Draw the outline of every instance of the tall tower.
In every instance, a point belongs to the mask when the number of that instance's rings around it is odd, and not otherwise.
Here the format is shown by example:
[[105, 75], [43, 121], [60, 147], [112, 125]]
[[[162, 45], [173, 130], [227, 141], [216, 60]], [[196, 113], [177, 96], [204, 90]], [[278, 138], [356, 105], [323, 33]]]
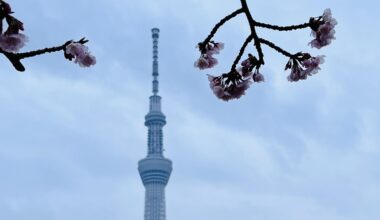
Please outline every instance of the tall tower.
[[163, 156], [163, 127], [166, 123], [166, 117], [161, 111], [161, 98], [158, 94], [158, 88], [159, 84], [158, 79], [158, 48], [159, 28], [152, 28], [153, 48], [153, 83], [152, 96], [150, 96], [150, 105], [148, 114], [145, 117], [145, 124], [148, 128], [148, 150], [146, 158], [139, 161], [138, 166], [138, 170], [145, 188], [145, 209], [144, 220], [166, 220], [165, 199], [165, 188], [169, 180], [172, 169], [172, 162]]

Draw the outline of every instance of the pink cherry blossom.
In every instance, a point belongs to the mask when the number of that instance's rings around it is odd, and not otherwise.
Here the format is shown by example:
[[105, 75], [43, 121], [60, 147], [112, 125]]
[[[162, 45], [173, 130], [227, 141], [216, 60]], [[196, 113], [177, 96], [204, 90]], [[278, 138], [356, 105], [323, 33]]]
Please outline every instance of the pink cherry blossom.
[[224, 49], [224, 43], [218, 42], [213, 42], [209, 44], [207, 45], [209, 46], [206, 46], [207, 51], [205, 52], [208, 54], [219, 54], [222, 49]]
[[8, 35], [0, 35], [0, 48], [8, 52], [18, 52], [20, 48], [22, 48], [28, 40], [28, 38], [23, 34], [12, 34]]
[[[240, 71], [238, 71], [242, 76], [244, 78], [248, 78], [252, 76], [253, 75], [252, 71], [255, 67], [257, 69], [254, 71], [258, 73], [258, 63], [259, 63], [256, 57], [251, 54], [248, 54], [248, 58], [246, 59], [241, 62], [241, 66], [238, 70]], [[264, 77], [260, 74], [262, 78]]]
[[253, 74], [252, 78], [254, 82], [264, 82], [264, 76], [258, 71], [257, 71]]
[[96, 58], [92, 55], [90, 53], [87, 46], [84, 45], [80, 43], [75, 43], [73, 42], [66, 46], [65, 53], [75, 58], [75, 61], [73, 62], [77, 63], [82, 67], [88, 67], [96, 64]]
[[251, 77], [253, 73], [252, 72], [251, 70], [250, 72], [250, 68], [245, 66], [240, 67], [238, 68], [238, 72], [240, 73], [243, 78], [247, 78]]
[[288, 81], [292, 82], [296, 82], [300, 80], [301, 79], [307, 79], [305, 78], [301, 78], [301, 72], [302, 70], [298, 67], [294, 66], [291, 68], [291, 72], [289, 76], [287, 77]]
[[210, 83], [210, 87], [213, 91], [213, 92], [218, 98], [223, 99], [224, 95], [224, 88], [223, 88], [221, 80], [222, 80], [221, 77], [216, 77], [209, 75], [208, 74], [208, 79]]
[[75, 61], [75, 63], [77, 63], [82, 67], [90, 67], [91, 65], [95, 65], [96, 63], [96, 58], [92, 55], [88, 53], [86, 55], [77, 57]]
[[243, 80], [237, 84], [235, 86], [234, 84], [228, 87], [227, 86], [226, 95], [228, 94], [229, 95], [229, 99], [238, 99], [242, 96], [245, 95], [245, 91], [249, 88], [252, 83], [252, 81], [247, 79], [248, 80]]
[[201, 52], [201, 54], [200, 58], [196, 61], [195, 60], [194, 66], [202, 70], [209, 68], [211, 68], [218, 64], [218, 63], [217, 59], [213, 57], [213, 55], [218, 54], [224, 48], [224, 44], [223, 43], [215, 42], [209, 42], [208, 44], [204, 45], [201, 43], [199, 43], [197, 47], [198, 47]]
[[302, 66], [303, 65], [305, 69], [303, 70], [301, 74], [310, 76], [317, 73], [320, 69], [319, 65], [324, 63], [324, 57], [326, 56], [318, 56], [316, 57], [311, 57], [311, 58], [306, 60], [302, 62]]
[[75, 57], [83, 56], [88, 53], [88, 47], [80, 43], [75, 43], [73, 42], [66, 46], [66, 53], [69, 54], [70, 54]]
[[248, 78], [246, 77], [251, 77], [252, 75], [252, 64], [249, 58], [246, 59], [241, 62], [241, 66], [238, 70], [238, 71], [243, 77]]
[[230, 80], [228, 83], [228, 77], [224, 76], [229, 74], [224, 74], [221, 76], [219, 76], [215, 77], [210, 75], [208, 75], [208, 79], [210, 83], [210, 87], [212, 90], [215, 96], [224, 101], [228, 101], [233, 99], [237, 99], [244, 95], [246, 90], [250, 87], [251, 83], [252, 83], [250, 79], [243, 79], [232, 82]]
[[334, 29], [337, 24], [337, 20], [332, 17], [331, 11], [330, 9], [326, 9], [323, 14], [319, 19], [314, 19], [310, 22], [312, 22], [312, 36], [316, 39], [314, 39], [309, 43], [311, 46], [319, 49], [330, 44], [333, 39], [334, 41], [335, 37], [335, 31]]
[[294, 82], [307, 79], [307, 77], [317, 73], [320, 69], [320, 64], [324, 64], [324, 56], [311, 57], [309, 54], [302, 54], [307, 56], [303, 56], [303, 57], [307, 57], [307, 59], [302, 59], [302, 57], [297, 59], [291, 59], [286, 66], [286, 69], [291, 69], [291, 73], [290, 74], [287, 78], [290, 82]]
[[218, 62], [216, 58], [215, 58], [210, 55], [201, 55], [201, 56], [194, 64], [194, 66], [202, 70], [205, 69], [214, 67]]

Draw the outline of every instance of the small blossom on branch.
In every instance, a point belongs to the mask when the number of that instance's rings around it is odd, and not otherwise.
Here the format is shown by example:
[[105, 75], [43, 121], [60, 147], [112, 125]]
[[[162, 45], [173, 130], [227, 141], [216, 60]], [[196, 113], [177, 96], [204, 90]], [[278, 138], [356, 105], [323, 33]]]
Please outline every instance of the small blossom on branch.
[[310, 25], [312, 29], [312, 36], [315, 37], [309, 44], [312, 47], [319, 49], [330, 44], [333, 39], [334, 41], [335, 37], [335, 31], [334, 29], [337, 24], [337, 20], [332, 17], [331, 9], [326, 9], [323, 14], [323, 15], [317, 18], [311, 18], [310, 21]]
[[222, 49], [224, 49], [224, 43], [219, 42], [215, 42], [211, 41], [207, 44], [206, 45], [202, 45], [201, 43], [198, 44], [199, 48], [200, 49], [202, 53], [213, 54], [219, 54]]
[[255, 67], [257, 67], [258, 63], [258, 61], [256, 57], [251, 54], [248, 54], [248, 58], [242, 61], [241, 64], [241, 68], [240, 66], [239, 71], [243, 77], [250, 77], [254, 74], [252, 72]]
[[[245, 14], [251, 31], [250, 35], [246, 39], [232, 65], [230, 72], [216, 77], [209, 75], [208, 79], [210, 83], [210, 87], [215, 95], [220, 99], [227, 101], [240, 98], [250, 86], [251, 82], [264, 82], [264, 77], [259, 71], [261, 66], [265, 64], [264, 59], [264, 54], [261, 46], [263, 44], [275, 50], [290, 59], [286, 66], [285, 70], [290, 69], [291, 72], [287, 79], [292, 82], [307, 79], [307, 77], [317, 73], [320, 69], [320, 65], [324, 62], [324, 56], [313, 57], [307, 53], [300, 53], [293, 54], [285, 50], [268, 40], [259, 37], [256, 28], [265, 28], [278, 31], [291, 31], [308, 28], [312, 28], [312, 34], [315, 38], [309, 44], [313, 47], [320, 48], [330, 44], [335, 37], [335, 27], [338, 23], [332, 16], [330, 9], [326, 9], [321, 17], [314, 18], [310, 18], [309, 22], [297, 25], [281, 26], [267, 24], [254, 20], [250, 11], [246, 0], [240, 0], [241, 4], [241, 8], [228, 15], [219, 21], [212, 29], [209, 35], [198, 46], [201, 53], [200, 58], [195, 62], [194, 66], [200, 69], [212, 68], [217, 64], [217, 60], [212, 55], [218, 54], [223, 47], [219, 47], [218, 43], [214, 43], [212, 40], [219, 28], [223, 26], [226, 22], [240, 14]], [[258, 57], [248, 54], [248, 58], [244, 60], [240, 63], [241, 67], [237, 67], [247, 47], [253, 41], [252, 47], [256, 50]]]
[[[248, 54], [248, 58], [242, 61], [241, 64], [241, 66], [238, 71], [244, 79], [252, 77], [253, 82], [263, 82], [264, 80], [264, 76], [259, 72], [260, 64], [259, 60], [254, 56], [252, 54]], [[251, 71], [255, 70], [254, 71], [254, 72]]]
[[253, 75], [252, 78], [254, 82], [264, 82], [264, 76], [260, 73], [258, 69], [257, 69]]
[[87, 46], [86, 46], [81, 43], [71, 42], [73, 43], [68, 44], [64, 50], [65, 55], [65, 59], [66, 58], [71, 61], [74, 57], [75, 59], [75, 63], [77, 63], [82, 67], [88, 67], [96, 64], [96, 58], [90, 54], [90, 53]]
[[202, 54], [198, 60], [194, 63], [194, 66], [202, 70], [209, 68], [211, 68], [215, 66], [218, 62], [216, 58], [212, 57], [212, 55], [204, 54]]
[[194, 64], [194, 66], [202, 70], [205, 69], [214, 67], [218, 62], [216, 58], [213, 57], [213, 55], [218, 54], [224, 48], [224, 44], [222, 43], [217, 43], [212, 41], [206, 44], [199, 43], [197, 47], [198, 47], [201, 52], [201, 56], [200, 57]]
[[307, 53], [299, 53], [293, 58], [291, 58], [285, 67], [285, 70], [290, 69], [291, 71], [290, 75], [286, 78], [291, 82], [294, 82], [307, 79], [307, 77], [317, 73], [320, 69], [320, 64], [323, 64], [324, 60], [324, 56], [320, 56], [314, 57]]
[[252, 83], [251, 78], [244, 78], [239, 72], [235, 71], [234, 71], [227, 74], [223, 74], [220, 76], [215, 77], [208, 74], [208, 78], [210, 83], [210, 87], [216, 97], [222, 100], [227, 101], [234, 99], [237, 99], [244, 95], [246, 90], [249, 88]]
[[0, 35], [0, 48], [5, 51], [8, 52], [18, 52], [25, 44], [28, 40], [28, 39], [24, 34], [20, 34], [19, 33], [15, 34], [5, 35]]

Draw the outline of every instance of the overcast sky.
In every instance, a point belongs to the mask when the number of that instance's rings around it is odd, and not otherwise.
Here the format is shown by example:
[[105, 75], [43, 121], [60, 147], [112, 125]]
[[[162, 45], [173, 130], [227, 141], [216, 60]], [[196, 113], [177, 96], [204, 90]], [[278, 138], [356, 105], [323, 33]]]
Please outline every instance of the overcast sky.
[[[144, 126], [144, 116], [148, 111], [148, 98], [151, 93], [152, 51], [151, 28], [160, 27], [160, 93], [168, 123], [164, 128], [165, 155], [174, 162], [174, 169], [166, 191], [168, 220], [226, 220], [237, 219], [258, 220], [378, 220], [380, 215], [380, 104], [377, 98], [380, 92], [379, 42], [380, 34], [378, 26], [380, 4], [374, 0], [353, 1], [271, 0], [248, 0], [254, 18], [260, 21], [282, 25], [305, 23], [312, 16], [319, 16], [329, 6], [338, 22], [336, 40], [329, 47], [319, 50], [310, 48], [307, 44], [311, 39], [310, 29], [289, 33], [278, 33], [260, 29], [258, 34], [292, 52], [307, 51], [314, 55], [327, 55], [320, 72], [305, 81], [289, 83], [283, 70], [287, 61], [285, 57], [264, 46], [266, 64], [262, 70], [267, 82], [253, 85], [242, 99], [225, 103], [216, 99], [209, 88], [206, 74], [218, 75], [228, 70], [250, 30], [243, 15], [226, 24], [217, 34], [214, 40], [225, 42], [225, 48], [218, 57], [220, 64], [212, 70], [200, 71], [192, 67], [199, 54], [194, 45], [204, 39], [217, 21], [240, 6], [239, 0], [113, 0], [101, 1], [79, 0], [45, 0], [9, 1], [17, 18], [23, 21], [29, 41], [24, 51], [59, 45], [71, 39], [79, 39], [84, 36], [91, 40], [88, 45], [99, 63], [92, 68], [84, 69], [64, 59], [62, 53], [49, 54], [25, 60], [26, 72], [18, 73], [3, 56], [0, 61], [0, 220], [143, 220], [144, 189], [137, 171], [137, 161], [146, 156], [147, 130]], [[255, 52], [250, 46], [246, 52]]]

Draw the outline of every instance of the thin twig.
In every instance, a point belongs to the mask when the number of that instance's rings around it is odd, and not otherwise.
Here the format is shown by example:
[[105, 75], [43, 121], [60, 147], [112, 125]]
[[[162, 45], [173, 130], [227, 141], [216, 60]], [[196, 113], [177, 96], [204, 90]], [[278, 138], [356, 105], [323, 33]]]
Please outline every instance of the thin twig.
[[295, 30], [302, 29], [310, 27], [310, 22], [298, 25], [284, 26], [280, 26], [274, 25], [258, 22], [255, 21], [255, 26], [260, 27], [266, 28], [274, 30], [283, 31], [290, 31]]
[[20, 53], [15, 54], [17, 58], [22, 59], [23, 59], [40, 55], [47, 53], [57, 52], [63, 50], [66, 46], [66, 44], [63, 45], [55, 47], [46, 48], [33, 51], [28, 52]]
[[241, 48], [239, 53], [234, 62], [231, 68], [231, 72], [232, 72], [237, 69], [236, 68], [236, 67], [241, 58], [244, 53], [245, 49], [249, 43], [253, 40], [253, 36], [251, 34], [245, 41]]
[[258, 40], [262, 43], [267, 45], [275, 50], [280, 53], [290, 58], [294, 58], [294, 55], [288, 52], [271, 42], [267, 40], [261, 38]]
[[224, 18], [217, 23], [211, 31], [207, 38], [201, 43], [204, 45], [206, 45], [214, 36], [217, 31], [224, 23], [238, 15], [238, 14], [243, 13], [243, 9], [240, 8]]

